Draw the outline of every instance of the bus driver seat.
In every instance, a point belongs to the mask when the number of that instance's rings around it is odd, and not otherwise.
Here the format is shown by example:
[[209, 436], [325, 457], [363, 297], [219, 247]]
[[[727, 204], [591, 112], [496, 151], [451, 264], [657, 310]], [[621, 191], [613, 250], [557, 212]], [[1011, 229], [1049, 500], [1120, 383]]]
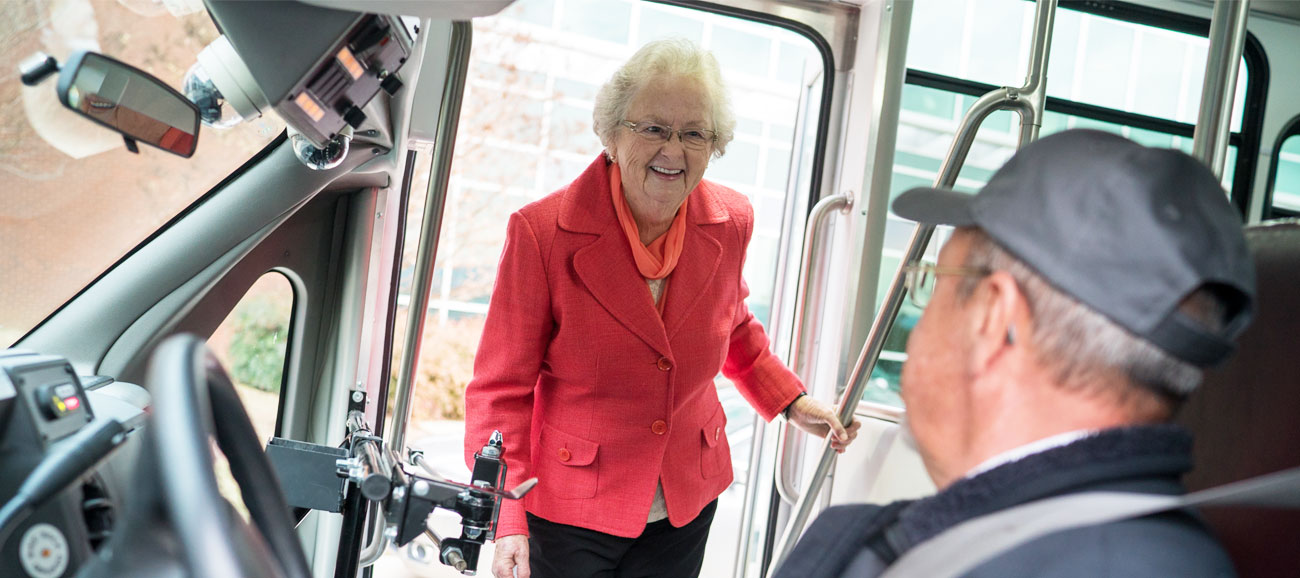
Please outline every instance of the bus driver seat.
[[[1195, 434], [1195, 468], [1185, 479], [1190, 492], [1300, 466], [1300, 350], [1296, 346], [1300, 332], [1300, 219], [1270, 222], [1246, 227], [1246, 237], [1257, 268], [1257, 310], [1254, 322], [1239, 339], [1237, 353], [1223, 366], [1207, 372], [1204, 383], [1182, 409], [1179, 421]], [[1295, 547], [1300, 536], [1300, 510], [1244, 507], [1207, 507], [1202, 512], [1233, 558], [1241, 578], [1292, 576], [1300, 569], [1300, 550]]]

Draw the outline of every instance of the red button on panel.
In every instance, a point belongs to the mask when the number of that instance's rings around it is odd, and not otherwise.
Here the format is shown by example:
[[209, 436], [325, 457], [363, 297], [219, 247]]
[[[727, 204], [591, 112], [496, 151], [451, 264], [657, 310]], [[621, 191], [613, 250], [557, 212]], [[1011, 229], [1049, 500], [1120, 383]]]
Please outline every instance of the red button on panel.
[[559, 459], [563, 462], [568, 462], [572, 457], [571, 452], [566, 448], [562, 448], [558, 450], [558, 455]]
[[657, 368], [662, 371], [668, 371], [672, 369], [672, 364], [670, 360], [666, 357], [661, 357], [657, 362]]
[[668, 428], [666, 422], [662, 420], [657, 420], [652, 423], [651, 428], [651, 432], [657, 435], [662, 435], [666, 433]]

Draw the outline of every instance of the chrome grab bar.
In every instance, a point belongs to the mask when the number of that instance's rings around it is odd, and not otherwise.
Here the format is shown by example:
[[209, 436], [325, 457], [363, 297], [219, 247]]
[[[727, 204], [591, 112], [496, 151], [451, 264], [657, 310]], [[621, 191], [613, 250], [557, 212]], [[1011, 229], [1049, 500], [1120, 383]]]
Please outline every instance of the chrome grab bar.
[[1222, 1], [1215, 2], [1210, 24], [1208, 53], [1199, 111], [1193, 138], [1192, 156], [1206, 164], [1217, 178], [1222, 178], [1230, 131], [1232, 106], [1234, 101], [1238, 72], [1246, 35], [1250, 0]]
[[471, 47], [472, 27], [469, 22], [458, 21], [452, 24], [453, 33], [448, 60], [448, 70], [443, 92], [431, 162], [432, 166], [414, 269], [407, 323], [396, 388], [392, 424], [384, 428], [386, 445], [399, 455], [403, 452], [406, 424], [409, 419], [413, 382], [417, 369], [435, 262], [448, 190], [448, 183]]
[[[806, 338], [820, 328], [820, 323], [816, 323], [811, 327], [804, 327], [809, 302], [812, 295], [812, 273], [814, 260], [827, 252], [827, 244], [818, 245], [821, 230], [826, 219], [835, 210], [846, 214], [853, 206], [852, 192], [829, 196], [819, 201], [809, 213], [801, 257], [801, 263], [797, 284], [798, 289], [794, 312], [792, 341], [790, 346], [789, 365], [806, 385], [810, 381], [812, 364], [807, 362]], [[783, 420], [779, 427], [775, 483], [778, 493], [787, 503], [794, 504], [798, 499], [797, 481], [792, 480], [791, 463], [798, 451], [788, 451], [800, 431]], [[820, 309], [823, 300], [816, 298], [816, 305]]]
[[390, 541], [389, 535], [385, 531], [385, 524], [381, 506], [372, 502], [368, 502], [368, 512], [367, 519], [372, 531], [369, 540], [358, 555], [358, 569], [369, 567], [376, 563], [382, 556]]
[[[385, 430], [385, 446], [388, 451], [400, 453], [403, 448], [406, 425], [409, 418], [414, 375], [417, 369], [422, 338], [422, 330], [427, 312], [430, 288], [448, 189], [448, 181], [469, 59], [473, 27], [467, 22], [454, 22], [448, 61], [448, 71], [443, 93], [431, 163], [432, 167], [415, 264], [411, 302], [395, 394], [393, 421]], [[374, 564], [383, 554], [390, 540], [379, 505], [371, 505], [368, 520], [372, 532], [359, 557], [359, 568], [364, 568]]]
[[[1046, 84], [1046, 72], [1057, 0], [1039, 0], [1036, 5], [1030, 68], [1025, 85], [1019, 88], [1005, 87], [994, 90], [976, 100], [961, 121], [953, 142], [936, 178], [935, 187], [949, 188], [954, 184], [981, 124], [992, 113], [1001, 110], [1014, 110], [1021, 118], [1020, 147], [1036, 139], [1041, 126]], [[932, 225], [918, 224], [902, 261], [891, 282], [880, 311], [875, 318], [837, 408], [837, 414], [841, 422], [848, 422], [852, 417], [874, 366], [883, 348], [885, 337], [892, 326], [904, 297], [903, 266], [919, 260], [934, 230]], [[789, 555], [797, 538], [806, 524], [816, 497], [829, 473], [836, 454], [831, 448], [829, 435], [823, 442], [820, 461], [795, 506], [795, 512], [777, 544], [768, 576], [772, 576]]]

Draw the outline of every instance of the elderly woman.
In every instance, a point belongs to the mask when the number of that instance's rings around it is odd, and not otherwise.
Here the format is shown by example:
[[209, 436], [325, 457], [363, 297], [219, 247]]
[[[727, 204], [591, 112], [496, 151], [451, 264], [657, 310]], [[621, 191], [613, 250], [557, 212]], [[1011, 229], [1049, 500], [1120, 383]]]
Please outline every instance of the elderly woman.
[[493, 572], [498, 577], [664, 576], [678, 578], [698, 575], [718, 495], [733, 481], [724, 415], [712, 380], [721, 370], [766, 421], [784, 412], [789, 421], [817, 435], [831, 434], [839, 452], [856, 436], [858, 423], [843, 428], [829, 407], [806, 396], [799, 380], [769, 351], [768, 337], [743, 302], [749, 292], [741, 273], [754, 222], [752, 208], [742, 194], [701, 179], [711, 157], [723, 154], [736, 125], [715, 58], [686, 41], [669, 39], [645, 45], [602, 87], [596, 98], [594, 124], [605, 151], [571, 184], [512, 215], [472, 380], [466, 392], [466, 452], [469, 460], [494, 429], [504, 433], [509, 487], [535, 476], [540, 485], [521, 502], [505, 502], [499, 516]]

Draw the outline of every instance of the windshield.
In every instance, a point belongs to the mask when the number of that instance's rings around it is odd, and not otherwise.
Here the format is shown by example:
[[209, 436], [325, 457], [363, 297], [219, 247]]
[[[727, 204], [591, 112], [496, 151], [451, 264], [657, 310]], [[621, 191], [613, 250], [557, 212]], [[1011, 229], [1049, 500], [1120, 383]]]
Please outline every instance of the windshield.
[[[127, 151], [120, 136], [64, 109], [57, 99], [53, 75], [37, 87], [22, 87], [16, 64], [39, 50], [63, 61], [75, 50], [95, 50], [143, 69], [177, 89], [199, 52], [219, 34], [199, 2], [156, 2], [152, 0], [67, 0], [59, 2], [0, 2], [0, 61], [8, 64], [0, 75], [0, 136], [0, 166], [4, 171], [0, 204], [0, 348], [10, 346], [147, 237], [259, 151], [283, 130], [283, 124], [273, 113], [224, 131], [202, 127], [195, 155], [189, 160], [146, 146], [136, 155]], [[200, 11], [176, 15], [188, 6]]]

